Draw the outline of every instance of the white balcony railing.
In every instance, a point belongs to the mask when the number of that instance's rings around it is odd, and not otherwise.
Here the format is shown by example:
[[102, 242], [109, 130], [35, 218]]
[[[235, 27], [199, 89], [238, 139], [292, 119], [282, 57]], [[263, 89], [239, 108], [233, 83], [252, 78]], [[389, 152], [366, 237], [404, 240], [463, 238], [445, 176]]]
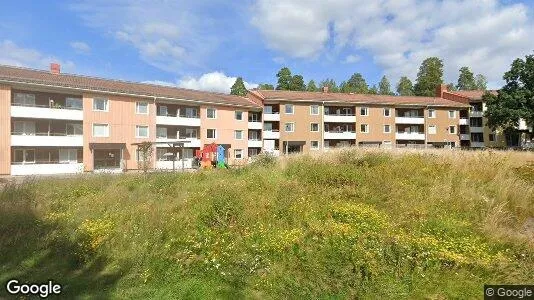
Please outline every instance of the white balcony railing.
[[396, 117], [394, 121], [398, 124], [424, 124], [424, 117]]
[[279, 139], [280, 137], [280, 132], [278, 131], [263, 131], [263, 139]]
[[396, 135], [396, 139], [399, 140], [425, 140], [425, 135], [424, 133], [412, 132], [397, 132]]
[[483, 111], [470, 111], [470, 117], [483, 117], [483, 113], [484, 115]]
[[280, 114], [278, 113], [264, 113], [264, 121], [280, 121]]
[[356, 121], [356, 117], [353, 115], [324, 115], [324, 122], [330, 122], [349, 123], [355, 123]]
[[165, 125], [186, 126], [191, 126], [196, 127], [200, 126], [201, 121], [200, 118], [194, 117], [188, 118], [190, 117], [162, 116], [156, 116], [156, 124], [161, 125]]
[[159, 137], [157, 138], [156, 139], [156, 143], [157, 141], [156, 147], [169, 147], [169, 145], [167, 144], [158, 144], [161, 143], [172, 143], [178, 141], [182, 141], [186, 140], [187, 141], [184, 145], [184, 147], [191, 148], [199, 148], [201, 147], [201, 143], [200, 139], [196, 138], [182, 138], [178, 139], [174, 138], [165, 138]]
[[470, 128], [470, 132], [473, 133], [483, 133], [484, 129], [483, 131], [483, 127], [481, 127], [471, 126]]
[[248, 122], [248, 129], [256, 129], [260, 130], [264, 127], [262, 127], [262, 122]]
[[470, 140], [470, 134], [460, 134], [460, 140]]
[[333, 139], [348, 140], [352, 139], [352, 140], [356, 139], [356, 133], [354, 132], [324, 132], [324, 139]]
[[187, 169], [191, 169], [193, 164], [193, 160], [191, 159], [187, 159], [187, 158], [183, 160], [183, 164], [181, 159], [179, 159], [173, 162], [172, 160], [168, 161], [156, 161], [156, 169], [165, 170], [173, 170], [173, 164], [175, 170], [181, 170], [182, 168]]
[[460, 118], [459, 121], [459, 125], [469, 125], [469, 120], [466, 118]]
[[44, 107], [22, 106], [17, 106], [13, 105], [11, 108], [11, 117], [23, 118], [46, 119], [71, 120], [76, 120], [80, 121], [83, 120], [83, 111], [78, 109], [63, 109]]
[[23, 135], [11, 134], [11, 146], [48, 146], [55, 147], [53, 146], [72, 147], [83, 147], [83, 135], [63, 136], [34, 135]]
[[84, 169], [83, 163], [29, 163], [25, 164], [11, 164], [11, 175], [43, 175], [62, 174], [66, 174], [83, 173]]
[[261, 148], [263, 146], [263, 142], [260, 140], [248, 140], [248, 147], [255, 148]]

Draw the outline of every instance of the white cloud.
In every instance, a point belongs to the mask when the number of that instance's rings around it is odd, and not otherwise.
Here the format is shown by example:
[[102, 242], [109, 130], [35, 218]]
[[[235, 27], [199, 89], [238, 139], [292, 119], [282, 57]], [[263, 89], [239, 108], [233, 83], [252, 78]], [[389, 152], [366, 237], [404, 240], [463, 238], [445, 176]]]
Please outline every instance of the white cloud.
[[25, 67], [48, 70], [51, 62], [62, 64], [61, 65], [61, 72], [71, 72], [74, 68], [74, 63], [70, 61], [63, 61], [51, 55], [44, 54], [34, 49], [22, 47], [10, 40], [0, 41], [0, 64]]
[[83, 54], [87, 54], [91, 52], [91, 48], [90, 47], [87, 43], [79, 41], [74, 41], [70, 43], [71, 48], [77, 53]]
[[[202, 75], [198, 78], [192, 77], [185, 77], [179, 80], [175, 83], [168, 82], [164, 81], [147, 81], [144, 83], [149, 83], [161, 85], [166, 86], [173, 86], [190, 89], [214, 92], [224, 93], [229, 94], [231, 86], [235, 83], [236, 77], [228, 76], [221, 72], [211, 72]], [[249, 89], [255, 88], [259, 85], [254, 83], [249, 83], [245, 81], [244, 83], [246, 88]]]
[[347, 55], [344, 60], [343, 62], [347, 64], [355, 63], [361, 60], [360, 56], [356, 55]]
[[487, 76], [491, 85], [501, 85], [503, 73], [508, 69], [513, 59], [529, 54], [534, 48], [534, 21], [529, 18], [528, 6], [521, 4], [502, 4], [496, 0], [430, 0], [426, 1], [410, 0], [389, 0], [377, 1], [349, 0], [312, 1], [302, 0], [258, 0], [253, 7], [252, 23], [260, 30], [269, 47], [292, 57], [313, 59], [322, 54], [328, 56], [331, 42], [334, 50], [342, 48], [365, 51], [371, 54], [375, 63], [384, 69], [385, 73], [395, 79], [405, 75], [414, 78], [423, 59], [430, 56], [440, 56], [445, 62], [445, 81], [456, 81], [459, 67], [469, 65], [475, 73], [481, 73]]

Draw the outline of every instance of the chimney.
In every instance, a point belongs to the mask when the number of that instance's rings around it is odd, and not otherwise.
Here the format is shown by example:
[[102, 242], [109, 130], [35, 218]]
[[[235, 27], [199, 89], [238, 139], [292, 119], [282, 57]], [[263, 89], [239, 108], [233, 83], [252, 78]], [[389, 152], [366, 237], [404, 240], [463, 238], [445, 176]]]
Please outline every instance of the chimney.
[[329, 88], [327, 87], [329, 86], [324, 86], [323, 89], [323, 93], [328, 93]]
[[447, 86], [446, 84], [441, 84], [436, 87], [436, 97], [441, 98], [443, 97], [443, 93], [447, 91], [448, 91]]
[[51, 63], [50, 66], [50, 73], [53, 74], [59, 75], [60, 73], [60, 64], [56, 63]]

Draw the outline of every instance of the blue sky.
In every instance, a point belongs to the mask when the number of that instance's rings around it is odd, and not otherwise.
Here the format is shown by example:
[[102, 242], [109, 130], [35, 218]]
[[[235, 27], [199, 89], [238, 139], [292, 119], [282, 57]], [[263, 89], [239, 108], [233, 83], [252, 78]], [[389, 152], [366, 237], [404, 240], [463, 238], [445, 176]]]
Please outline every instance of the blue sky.
[[445, 81], [455, 83], [459, 67], [469, 65], [473, 71], [487, 76], [491, 87], [499, 87], [502, 83], [501, 78], [513, 59], [531, 53], [534, 49], [534, 32], [533, 1], [470, 0], [463, 1], [439, 0], [384, 0], [372, 2], [361, 0], [254, 0], [232, 1], [213, 0], [179, 1], [115, 1], [111, 0], [39, 1], [21, 1], [6, 2], [0, 14], [0, 63], [46, 69], [51, 61], [61, 62], [63, 72], [129, 80], [154, 82], [190, 88], [226, 92], [236, 76], [242, 76], [251, 87], [258, 83], [275, 83], [275, 74], [283, 66], [288, 66], [294, 73], [303, 75], [306, 81], [333, 78], [339, 83], [355, 72], [361, 72], [370, 84], [376, 84], [385, 73], [394, 85], [400, 76], [405, 75], [414, 79], [420, 62], [428, 56], [439, 56], [445, 61]]

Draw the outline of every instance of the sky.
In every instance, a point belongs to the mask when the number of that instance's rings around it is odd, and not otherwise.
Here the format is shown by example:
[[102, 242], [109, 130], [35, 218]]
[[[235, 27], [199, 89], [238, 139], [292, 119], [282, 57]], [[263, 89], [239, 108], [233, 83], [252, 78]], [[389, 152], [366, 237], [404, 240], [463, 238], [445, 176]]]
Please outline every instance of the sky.
[[385, 74], [394, 86], [402, 75], [415, 80], [420, 63], [427, 57], [437, 56], [444, 60], [444, 81], [456, 83], [460, 66], [468, 66], [476, 74], [480, 73], [488, 78], [490, 88], [500, 88], [503, 83], [502, 77], [514, 59], [534, 53], [534, 0], [513, 1], [507, 0], [380, 0], [376, 1], [362, 0], [143, 0], [132, 1], [113, 0], [35, 1], [20, 0], [3, 3], [0, 13], [0, 63], [47, 70], [51, 62], [61, 63], [62, 72], [124, 80], [146, 82], [203, 90], [228, 93], [237, 76], [242, 76], [249, 89], [260, 83], [276, 84], [276, 72], [285, 65], [295, 74], [301, 74], [306, 82], [312, 79], [317, 82], [332, 77], [338, 84], [357, 72], [361, 73], [370, 85], [377, 84]]

